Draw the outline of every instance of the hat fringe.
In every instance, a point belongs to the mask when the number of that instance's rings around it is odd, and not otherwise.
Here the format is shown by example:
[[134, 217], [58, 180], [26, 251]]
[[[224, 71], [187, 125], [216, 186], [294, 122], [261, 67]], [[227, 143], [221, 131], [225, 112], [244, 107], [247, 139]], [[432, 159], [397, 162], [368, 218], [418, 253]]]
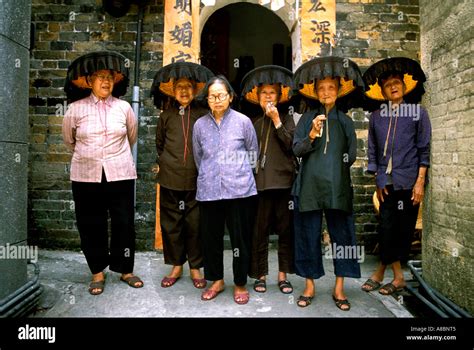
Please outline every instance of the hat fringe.
[[174, 82], [179, 79], [186, 78], [197, 83], [197, 87], [196, 96], [203, 89], [207, 81], [215, 75], [205, 66], [190, 62], [176, 62], [163, 67], [156, 73], [151, 89], [151, 95], [154, 99], [155, 106], [159, 108], [166, 96], [174, 98]]
[[334, 56], [328, 56], [326, 57], [319, 57], [309, 61], [300, 66], [295, 73], [294, 78], [295, 84], [298, 88], [301, 94], [311, 99], [318, 100], [318, 98], [314, 88], [315, 81], [327, 78], [340, 78], [340, 89], [338, 93], [338, 97], [342, 97], [351, 93], [356, 89], [365, 87], [360, 70], [356, 63], [348, 59]]
[[116, 52], [110, 51], [99, 51], [86, 54], [77, 58], [69, 65], [64, 89], [68, 99], [71, 102], [81, 99], [90, 95], [90, 86], [87, 82], [87, 77], [100, 70], [110, 70], [114, 72], [114, 88], [112, 94], [115, 98], [125, 95], [129, 84], [129, 69], [126, 65], [126, 57]]
[[293, 75], [291, 71], [283, 67], [275, 65], [264, 65], [256, 68], [248, 72], [243, 78], [241, 84], [241, 97], [254, 104], [259, 104], [259, 98], [257, 92], [259, 86], [266, 85], [281, 84], [281, 94], [279, 103], [285, 103], [289, 101], [293, 94]]
[[386, 100], [382, 93], [382, 89], [379, 83], [380, 76], [384, 74], [397, 73], [402, 74], [406, 89], [404, 99], [409, 99], [414, 103], [418, 103], [425, 91], [423, 85], [426, 80], [426, 77], [418, 62], [414, 60], [404, 57], [394, 57], [382, 60], [370, 66], [364, 74], [363, 78], [366, 84], [366, 89], [365, 93], [367, 97], [373, 100], [382, 101]]

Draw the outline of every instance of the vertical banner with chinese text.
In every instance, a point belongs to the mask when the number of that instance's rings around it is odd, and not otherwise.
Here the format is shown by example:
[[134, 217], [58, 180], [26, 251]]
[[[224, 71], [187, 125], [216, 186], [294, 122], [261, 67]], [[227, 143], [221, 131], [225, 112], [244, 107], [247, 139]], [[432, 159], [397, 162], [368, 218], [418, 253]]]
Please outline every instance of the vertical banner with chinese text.
[[163, 57], [163, 66], [174, 62], [183, 61], [198, 63], [200, 50], [199, 23], [200, 0], [165, 0], [165, 13], [164, 34]]
[[301, 58], [303, 63], [313, 58], [318, 57], [321, 51], [321, 45], [322, 43], [334, 45], [334, 39], [336, 31], [336, 0], [301, 0]]

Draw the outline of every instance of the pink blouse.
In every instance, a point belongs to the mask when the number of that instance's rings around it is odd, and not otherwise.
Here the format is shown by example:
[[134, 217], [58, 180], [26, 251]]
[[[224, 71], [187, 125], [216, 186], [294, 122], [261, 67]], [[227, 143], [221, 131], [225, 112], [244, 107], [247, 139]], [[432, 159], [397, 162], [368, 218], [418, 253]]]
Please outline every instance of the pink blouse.
[[130, 147], [137, 141], [137, 121], [134, 113], [129, 103], [111, 96], [104, 101], [100, 100], [92, 93], [90, 96], [70, 104], [63, 119], [62, 132], [65, 145], [73, 151], [70, 174], [70, 180], [80, 182], [101, 182], [103, 168], [108, 182], [132, 179], [137, 179], [136, 171]]

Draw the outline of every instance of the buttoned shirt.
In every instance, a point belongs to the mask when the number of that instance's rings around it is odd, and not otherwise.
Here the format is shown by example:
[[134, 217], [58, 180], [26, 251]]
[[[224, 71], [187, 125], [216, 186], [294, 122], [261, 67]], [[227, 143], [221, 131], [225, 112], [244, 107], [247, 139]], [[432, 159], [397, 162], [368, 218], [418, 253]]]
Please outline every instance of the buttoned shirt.
[[227, 199], [245, 198], [257, 194], [255, 181], [252, 169], [256, 163], [258, 155], [258, 147], [256, 134], [251, 120], [246, 116], [229, 108], [224, 114], [219, 125], [210, 112], [196, 121], [193, 132], [193, 147], [194, 157], [198, 171], [196, 200], [201, 201], [213, 201]]
[[[382, 108], [372, 113], [369, 124], [368, 141], [368, 173], [377, 173], [376, 180], [377, 187], [384, 188], [390, 179], [396, 190], [411, 190], [415, 184], [420, 166], [430, 167], [430, 152], [431, 126], [427, 111], [418, 104], [407, 104], [403, 102], [398, 108], [398, 118], [392, 116]], [[390, 157], [392, 157], [392, 164], [391, 179], [386, 172]], [[384, 157], [385, 144], [387, 144], [386, 153]], [[390, 119], [393, 120], [390, 126]]]
[[196, 190], [197, 171], [194, 159], [192, 147], [192, 139], [193, 127], [196, 120], [207, 113], [207, 110], [193, 105], [183, 108], [174, 105], [161, 113], [157, 124], [156, 135], [156, 144], [158, 156], [158, 162], [160, 169], [158, 175], [158, 181], [161, 187], [177, 191], [185, 191]]
[[295, 177], [295, 171], [296, 159], [293, 154], [292, 145], [295, 126], [292, 115], [282, 115], [280, 127], [277, 129], [272, 121], [269, 117], [265, 116], [259, 118], [254, 122], [254, 126], [259, 143], [260, 154], [255, 178], [258, 191], [291, 188]]
[[130, 147], [137, 141], [137, 121], [134, 113], [129, 103], [111, 96], [104, 100], [99, 99], [92, 93], [90, 96], [70, 104], [64, 117], [62, 129], [64, 144], [73, 151], [70, 173], [70, 180], [80, 182], [101, 182], [103, 170], [108, 182], [132, 179], [137, 179], [136, 171]]

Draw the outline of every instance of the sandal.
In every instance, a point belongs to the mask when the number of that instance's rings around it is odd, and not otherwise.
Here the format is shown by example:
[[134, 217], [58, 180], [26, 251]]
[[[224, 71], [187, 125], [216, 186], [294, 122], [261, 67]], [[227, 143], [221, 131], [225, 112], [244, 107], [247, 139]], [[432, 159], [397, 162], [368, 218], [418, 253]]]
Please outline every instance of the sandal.
[[205, 290], [201, 295], [201, 300], [206, 301], [212, 300], [213, 299], [217, 297], [217, 295], [224, 291], [224, 288], [218, 291], [214, 290], [209, 288], [210, 289]]
[[370, 292], [378, 289], [381, 285], [381, 283], [370, 278], [361, 286], [361, 289], [366, 292]]
[[[92, 295], [98, 295], [103, 293], [105, 285], [105, 277], [103, 280], [99, 281], [94, 281], [90, 282], [88, 292]], [[99, 290], [97, 291], [93, 292], [95, 291], [93, 290]]]
[[297, 300], [297, 305], [300, 307], [306, 307], [312, 304], [312, 298], [313, 300], [314, 296], [308, 296], [300, 295]]
[[402, 291], [405, 287], [406, 286], [395, 286], [391, 281], [380, 288], [379, 293], [383, 295], [390, 295], [396, 292]]
[[266, 292], [266, 280], [262, 279], [256, 279], [254, 283], [253, 289], [257, 292], [259, 293], [263, 293]]
[[[122, 276], [121, 275], [120, 280], [126, 283], [131, 287], [136, 288], [142, 288], [144, 285], [143, 281], [137, 276], [133, 275], [135, 276], [130, 276], [126, 278], [125, 278]], [[136, 284], [139, 283], [138, 285]]]
[[[293, 292], [293, 288], [290, 282], [291, 281], [286, 280], [282, 280], [278, 282], [278, 286], [281, 292], [285, 294], [290, 294]], [[284, 290], [287, 289], [287, 291]]]
[[246, 292], [240, 293], [234, 293], [234, 301], [238, 304], [240, 305], [247, 304], [249, 300], [249, 293], [247, 290]]
[[[173, 286], [177, 281], [180, 277], [169, 277], [166, 276], [162, 279], [161, 283], [161, 287], [166, 288]], [[194, 280], [193, 281], [194, 283]]]
[[194, 286], [195, 288], [202, 289], [206, 287], [207, 283], [206, 279], [202, 278], [191, 278]]
[[[340, 310], [345, 311], [349, 311], [351, 307], [351, 305], [348, 300], [349, 299], [337, 299], [333, 294], [332, 296], [333, 300], [334, 300], [336, 305]], [[344, 306], [348, 306], [346, 308], [342, 307]]]

